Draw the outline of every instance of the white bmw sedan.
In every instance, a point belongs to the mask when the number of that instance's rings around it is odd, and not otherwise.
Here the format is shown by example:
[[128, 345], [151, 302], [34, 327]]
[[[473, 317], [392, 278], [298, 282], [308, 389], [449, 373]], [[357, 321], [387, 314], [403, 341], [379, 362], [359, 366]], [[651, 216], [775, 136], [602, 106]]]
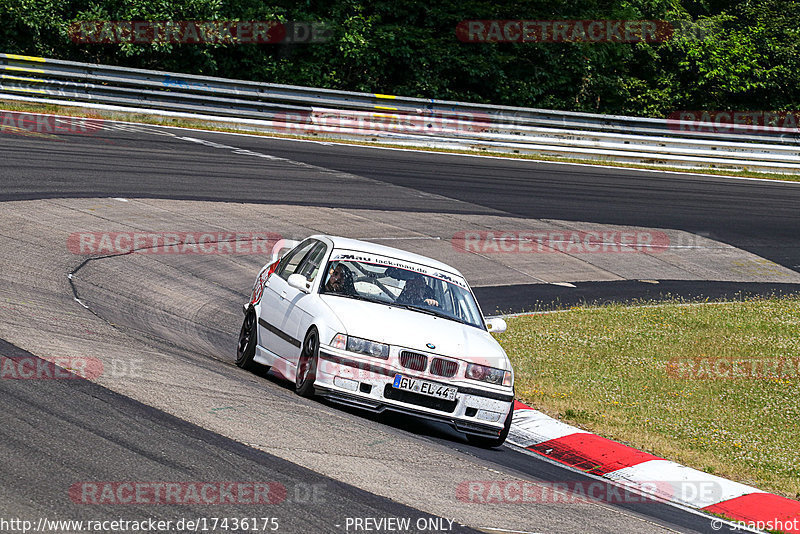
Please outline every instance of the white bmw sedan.
[[465, 278], [454, 268], [429, 258], [377, 244], [332, 236], [314, 235], [301, 242], [281, 258], [266, 265], [257, 276], [250, 301], [244, 307], [245, 317], [239, 337], [236, 364], [249, 370], [263, 365], [294, 383], [297, 393], [303, 396], [320, 395], [330, 400], [375, 412], [391, 410], [446, 423], [465, 434], [476, 446], [495, 447], [504, 443], [511, 424], [514, 400], [512, 367], [506, 354], [489, 332], [502, 332], [507, 327], [502, 319], [485, 320]]

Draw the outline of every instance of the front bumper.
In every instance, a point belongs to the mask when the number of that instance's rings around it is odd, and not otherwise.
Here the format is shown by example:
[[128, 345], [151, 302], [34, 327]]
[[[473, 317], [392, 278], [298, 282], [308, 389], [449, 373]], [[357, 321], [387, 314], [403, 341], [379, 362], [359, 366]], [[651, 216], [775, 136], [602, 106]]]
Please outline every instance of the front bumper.
[[[461, 432], [495, 438], [503, 426], [514, 399], [513, 391], [509, 388], [498, 389], [486, 388], [473, 382], [467, 385], [464, 380], [444, 379], [415, 371], [399, 366], [396, 361], [365, 357], [323, 345], [320, 349], [315, 384], [316, 393], [333, 401], [378, 413], [389, 411], [404, 413], [448, 424]], [[456, 400], [450, 401], [393, 388], [392, 383], [396, 374], [417, 378], [457, 388]]]

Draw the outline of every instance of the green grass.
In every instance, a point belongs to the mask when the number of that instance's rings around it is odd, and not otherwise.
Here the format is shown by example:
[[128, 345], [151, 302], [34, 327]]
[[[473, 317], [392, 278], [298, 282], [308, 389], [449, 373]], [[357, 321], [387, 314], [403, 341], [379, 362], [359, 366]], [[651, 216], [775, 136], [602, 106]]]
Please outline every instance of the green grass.
[[517, 398], [546, 413], [604, 436], [694, 468], [794, 498], [800, 498], [800, 372], [777, 375], [766, 373], [760, 378], [695, 378], [669, 371], [670, 360], [717, 357], [732, 361], [767, 359], [771, 361], [797, 361], [800, 357], [800, 296], [749, 300], [742, 302], [686, 305], [676, 302], [653, 306], [608, 306], [576, 308], [563, 312], [510, 318], [508, 332], [497, 336], [515, 366]]
[[434, 152], [478, 155], [549, 162], [574, 163], [637, 169], [644, 169], [727, 176], [790, 181], [800, 181], [800, 174], [766, 173], [743, 170], [734, 170], [709, 168], [691, 169], [655, 164], [649, 165], [645, 164], [625, 163], [599, 159], [589, 159], [558, 157], [534, 154], [521, 154], [498, 152], [483, 149], [475, 150], [463, 150], [417, 147], [382, 141], [345, 140], [315, 135], [306, 136], [281, 134], [256, 130], [255, 128], [235, 127], [209, 121], [178, 118], [130, 112], [108, 111], [97, 109], [24, 102], [0, 99], [0, 110], [58, 114], [61, 115], [133, 122], [147, 124], [191, 128], [203, 130], [242, 133], [272, 137], [324, 141], [333, 143], [402, 148]]

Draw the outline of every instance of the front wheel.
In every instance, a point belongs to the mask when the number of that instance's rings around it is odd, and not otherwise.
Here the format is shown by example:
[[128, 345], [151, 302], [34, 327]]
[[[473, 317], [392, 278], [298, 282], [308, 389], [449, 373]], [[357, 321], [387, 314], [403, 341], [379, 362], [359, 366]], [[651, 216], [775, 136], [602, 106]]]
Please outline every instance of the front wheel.
[[300, 358], [298, 362], [295, 384], [295, 389], [297, 394], [303, 397], [312, 397], [314, 393], [314, 384], [316, 376], [319, 348], [319, 336], [316, 328], [312, 327], [307, 333], [303, 343]]
[[257, 369], [258, 365], [253, 359], [255, 355], [257, 340], [257, 323], [255, 311], [251, 309], [246, 314], [240, 331], [237, 349], [236, 365], [244, 369], [252, 371]]
[[514, 405], [513, 400], [504, 424], [504, 426], [497, 437], [489, 437], [472, 435], [468, 434], [467, 437], [468, 441], [472, 444], [484, 448], [495, 448], [501, 446], [506, 440], [510, 430], [513, 417]]

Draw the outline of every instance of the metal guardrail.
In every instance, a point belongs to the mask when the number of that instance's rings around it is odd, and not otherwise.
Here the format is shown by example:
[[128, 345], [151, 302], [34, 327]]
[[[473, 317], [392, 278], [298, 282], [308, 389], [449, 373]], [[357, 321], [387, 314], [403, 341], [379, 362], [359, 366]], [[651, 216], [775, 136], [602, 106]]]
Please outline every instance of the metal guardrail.
[[247, 128], [289, 134], [389, 142], [400, 145], [527, 154], [539, 154], [573, 158], [690, 167], [742, 168], [759, 171], [800, 173], [800, 138], [795, 130], [763, 129], [757, 131], [747, 125], [730, 125], [729, 132], [684, 131], [678, 123], [662, 119], [604, 115], [444, 101], [264, 83], [100, 65], [0, 53], [0, 98], [9, 98], [198, 118], [209, 121], [236, 122]]

